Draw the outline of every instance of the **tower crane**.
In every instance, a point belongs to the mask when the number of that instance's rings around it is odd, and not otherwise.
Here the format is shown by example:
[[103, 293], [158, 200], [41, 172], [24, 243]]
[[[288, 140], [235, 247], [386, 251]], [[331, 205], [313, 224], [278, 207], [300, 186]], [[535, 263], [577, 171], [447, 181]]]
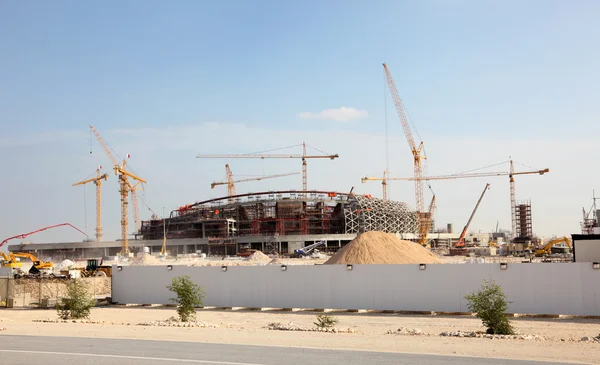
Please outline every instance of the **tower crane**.
[[[424, 236], [426, 240], [427, 231], [425, 231], [427, 224], [427, 218], [424, 212], [423, 191], [422, 161], [426, 157], [421, 154], [425, 144], [421, 141], [418, 147], [416, 144], [413, 137], [403, 105], [403, 103], [399, 95], [393, 79], [387, 65], [383, 64], [386, 79], [390, 93], [394, 102], [395, 107], [400, 120], [410, 149], [413, 157], [415, 190], [416, 209], [419, 225], [420, 242]], [[387, 179], [384, 180], [387, 185]]]
[[468, 221], [460, 235], [457, 244], [454, 246], [459, 247], [463, 247], [465, 246], [464, 239], [466, 235], [469, 226], [485, 194], [490, 187], [490, 186], [489, 182], [485, 187]]
[[84, 180], [76, 183], [71, 186], [84, 185], [88, 183], [93, 182], [96, 186], [96, 240], [101, 241], [103, 236], [102, 223], [102, 211], [101, 192], [102, 180], [107, 180], [108, 176], [106, 173], [101, 175], [101, 165], [96, 171], [96, 177]]
[[303, 191], [307, 191], [307, 166], [306, 159], [332, 159], [339, 158], [339, 154], [327, 155], [307, 155], [306, 144], [303, 142], [302, 144], [303, 150], [302, 154], [228, 154], [222, 155], [216, 154], [204, 155], [200, 154], [195, 157], [198, 158], [255, 158], [264, 159], [268, 158], [283, 159], [291, 158], [292, 159], [302, 159], [302, 187]]
[[431, 230], [433, 215], [435, 209], [436, 195], [434, 194], [430, 203], [426, 218], [424, 221], [423, 234], [420, 235], [419, 240], [419, 244], [423, 246], [427, 245], [427, 240], [430, 229]]
[[[236, 196], [235, 187], [235, 183], [245, 182], [250, 181], [258, 181], [266, 179], [276, 178], [281, 177], [294, 175], [298, 175], [300, 173], [288, 173], [271, 175], [249, 178], [233, 181], [233, 175], [230, 168], [228, 164], [226, 164], [226, 177], [227, 181], [223, 182], [215, 182], [211, 183], [211, 189], [215, 189], [215, 186], [222, 185], [227, 185], [228, 189], [228, 197]], [[230, 204], [232, 201], [231, 197], [229, 200]]]
[[[512, 213], [511, 215], [512, 221], [512, 229], [513, 227], [512, 235], [516, 236], [516, 224], [515, 209], [516, 205], [514, 176], [518, 175], [535, 174], [543, 175], [549, 172], [548, 168], [532, 171], [523, 171], [515, 172], [514, 169], [512, 160], [510, 160], [510, 165], [511, 167], [509, 172], [491, 172], [469, 173], [462, 173], [446, 175], [438, 175], [423, 177], [421, 178], [425, 180], [443, 180], [467, 178], [492, 177], [495, 176], [509, 176], [510, 187], [511, 192], [510, 196]], [[386, 181], [394, 180], [407, 181], [415, 181], [415, 177], [395, 178], [385, 177]], [[364, 177], [360, 180], [364, 183], [368, 181], [377, 181], [382, 180], [385, 178], [375, 177]]]
[[90, 126], [90, 127], [99, 143], [111, 161], [112, 162], [115, 173], [119, 178], [121, 207], [121, 237], [122, 241], [121, 256], [129, 256], [130, 251], [128, 244], [128, 202], [129, 194], [137, 184], [132, 185], [129, 179], [131, 179], [138, 183], [146, 183], [146, 180], [133, 174], [127, 170], [127, 162], [125, 158], [121, 164], [119, 164], [106, 143], [94, 126]]

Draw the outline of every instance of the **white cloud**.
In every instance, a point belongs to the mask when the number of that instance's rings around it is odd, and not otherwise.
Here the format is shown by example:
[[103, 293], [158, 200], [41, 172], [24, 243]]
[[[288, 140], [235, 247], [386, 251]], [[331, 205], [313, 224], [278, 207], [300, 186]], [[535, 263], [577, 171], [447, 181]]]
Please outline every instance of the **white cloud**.
[[327, 109], [317, 113], [307, 112], [303, 112], [298, 114], [298, 118], [301, 119], [329, 120], [341, 122], [346, 122], [359, 119], [366, 118], [368, 115], [368, 111], [364, 110], [359, 110], [355, 108], [341, 107], [337, 109]]

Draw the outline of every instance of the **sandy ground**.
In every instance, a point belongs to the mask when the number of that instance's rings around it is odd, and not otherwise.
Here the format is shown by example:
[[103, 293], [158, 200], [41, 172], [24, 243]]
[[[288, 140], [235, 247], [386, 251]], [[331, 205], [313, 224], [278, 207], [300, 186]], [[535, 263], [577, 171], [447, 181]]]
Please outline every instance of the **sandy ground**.
[[[198, 311], [198, 319], [217, 325], [220, 328], [181, 328], [136, 326], [135, 324], [146, 321], [163, 320], [175, 315], [175, 309], [160, 307], [105, 307], [93, 309], [91, 320], [106, 322], [101, 324], [63, 323], [37, 323], [34, 319], [55, 319], [57, 314], [52, 310], [12, 309], [0, 309], [0, 327], [6, 328], [0, 335], [79, 336], [83, 337], [144, 339], [256, 345], [325, 348], [352, 350], [438, 354], [585, 363], [600, 363], [600, 343], [577, 342], [584, 336], [597, 336], [600, 332], [600, 320], [584, 319], [551, 319], [537, 320], [517, 318], [512, 320], [519, 333], [543, 336], [548, 340], [519, 340], [472, 338], [451, 338], [438, 336], [440, 332], [462, 330], [469, 331], [482, 330], [479, 319], [468, 316], [429, 316], [364, 313], [328, 313], [340, 319], [339, 327], [356, 329], [358, 333], [353, 334], [306, 332], [270, 331], [263, 328], [271, 322], [292, 323], [297, 325], [311, 327], [317, 313], [311, 312], [299, 312], [228, 310], [203, 309]], [[385, 332], [399, 328], [419, 328], [433, 336], [390, 335]]]

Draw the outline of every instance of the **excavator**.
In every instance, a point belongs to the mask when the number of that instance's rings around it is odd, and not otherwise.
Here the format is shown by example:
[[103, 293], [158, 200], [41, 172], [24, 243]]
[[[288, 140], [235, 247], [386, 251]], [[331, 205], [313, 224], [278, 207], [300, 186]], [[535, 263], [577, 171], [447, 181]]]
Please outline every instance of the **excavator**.
[[553, 246], [563, 242], [568, 246], [570, 250], [572, 250], [572, 246], [570, 240], [565, 236], [566, 237], [562, 237], [551, 240], [542, 248], [535, 251], [535, 256], [539, 257], [551, 254], [551, 249]]
[[4, 252], [0, 252], [0, 257], [1, 255], [2, 259], [1, 267], [6, 267], [17, 268], [22, 266], [21, 262], [16, 260], [16, 258], [11, 254], [13, 253], [5, 254]]
[[[21, 252], [9, 254], [13, 257], [26, 258], [32, 261], [32, 265], [29, 270], [29, 274], [35, 276], [40, 276], [51, 275], [52, 273], [53, 266], [52, 262], [47, 262], [39, 260], [35, 255], [29, 253]], [[21, 270], [21, 274], [18, 276], [23, 276], [24, 274]]]

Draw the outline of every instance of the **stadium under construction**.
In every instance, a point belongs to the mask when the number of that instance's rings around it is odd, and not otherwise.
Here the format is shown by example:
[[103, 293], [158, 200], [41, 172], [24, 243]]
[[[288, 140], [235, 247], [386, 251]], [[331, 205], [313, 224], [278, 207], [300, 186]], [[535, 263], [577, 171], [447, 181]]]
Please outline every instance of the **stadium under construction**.
[[[242, 194], [207, 200], [183, 206], [171, 212], [168, 218], [142, 221], [140, 230], [128, 243], [134, 252], [148, 246], [152, 252], [160, 252], [165, 236], [167, 253], [172, 256], [202, 252], [211, 255], [234, 255], [242, 248], [256, 249], [268, 253], [289, 253], [320, 240], [326, 241], [327, 245], [322, 251], [335, 251], [356, 237], [359, 232], [378, 231], [393, 233], [404, 239], [416, 239], [418, 232], [417, 214], [406, 203], [379, 199], [368, 195], [323, 191], [299, 191], [287, 190]], [[101, 256], [116, 256], [122, 247], [120, 241], [54, 243], [30, 245], [22, 244], [9, 246], [10, 251], [34, 251], [40, 256], [56, 258], [67, 257], [71, 258]]]

